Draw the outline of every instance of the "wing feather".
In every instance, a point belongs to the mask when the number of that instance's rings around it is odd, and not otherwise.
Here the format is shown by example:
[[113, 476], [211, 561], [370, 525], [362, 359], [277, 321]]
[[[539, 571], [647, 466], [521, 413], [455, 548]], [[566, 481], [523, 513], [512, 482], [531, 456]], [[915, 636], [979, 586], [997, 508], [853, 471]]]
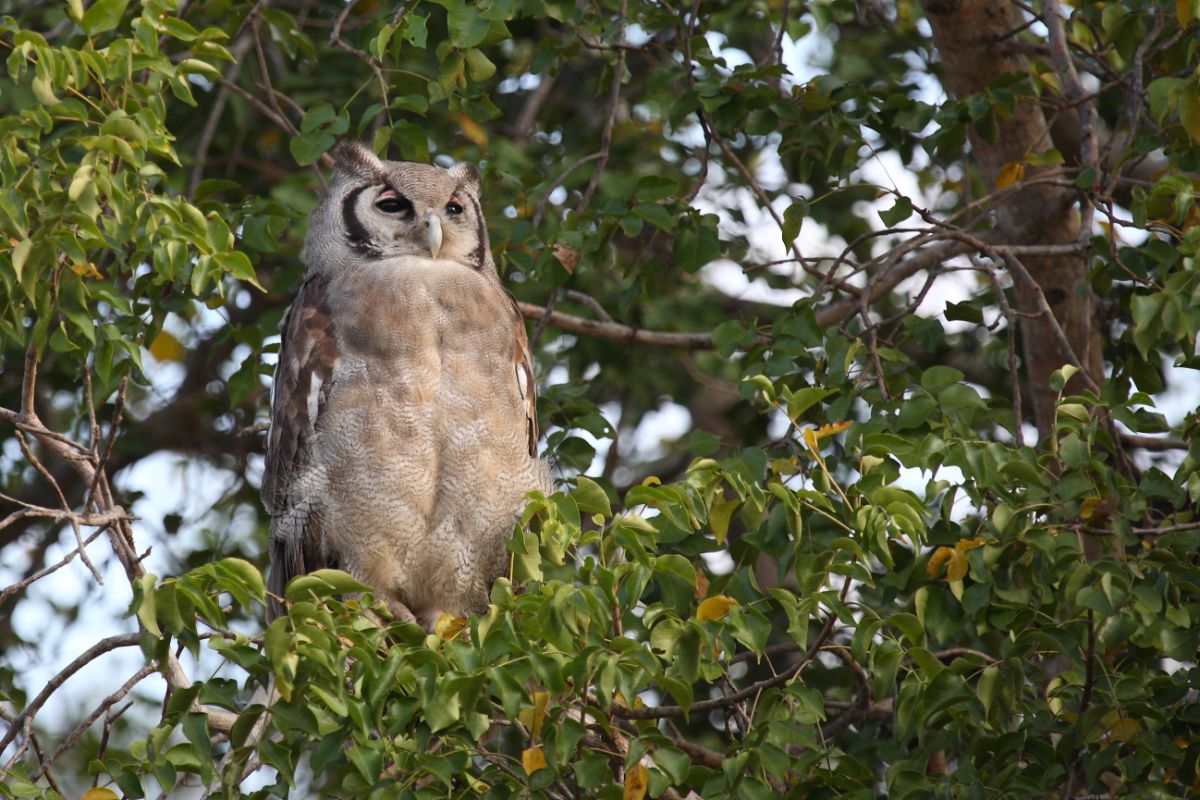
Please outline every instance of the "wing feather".
[[524, 404], [528, 451], [531, 458], [537, 458], [538, 428], [536, 406], [536, 384], [534, 379], [533, 358], [529, 345], [523, 319], [514, 297], [509, 292], [514, 318], [514, 351], [513, 355], [514, 373], [517, 387]]
[[[308, 496], [298, 479], [310, 462], [312, 442], [321, 425], [333, 381], [333, 373], [338, 357], [334, 326], [326, 296], [329, 280], [322, 275], [307, 278], [281, 324], [282, 338], [272, 391], [271, 422], [261, 496], [272, 518], [270, 528], [271, 594], [280, 596], [291, 577], [333, 565], [324, 546], [320, 497]], [[270, 617], [277, 616], [283, 609], [273, 600]]]

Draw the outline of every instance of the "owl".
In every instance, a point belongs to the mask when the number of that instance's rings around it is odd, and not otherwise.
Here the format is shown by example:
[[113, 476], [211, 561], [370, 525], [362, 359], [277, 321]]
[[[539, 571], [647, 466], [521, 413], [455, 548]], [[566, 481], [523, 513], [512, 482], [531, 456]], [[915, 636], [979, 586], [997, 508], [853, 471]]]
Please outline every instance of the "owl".
[[462, 162], [449, 167], [381, 160], [360, 143], [342, 143], [334, 151], [333, 177], [311, 217], [305, 248], [306, 277], [282, 324], [282, 342], [275, 373], [262, 497], [270, 515], [271, 592], [281, 596], [289, 578], [320, 568], [340, 568], [370, 587], [400, 621], [415, 621], [430, 631], [442, 614], [461, 616], [486, 610], [491, 585], [508, 567], [504, 543], [531, 490], [550, 491], [549, 475], [537, 452], [534, 374], [523, 321], [514, 300], [502, 285], [491, 254], [476, 169]]

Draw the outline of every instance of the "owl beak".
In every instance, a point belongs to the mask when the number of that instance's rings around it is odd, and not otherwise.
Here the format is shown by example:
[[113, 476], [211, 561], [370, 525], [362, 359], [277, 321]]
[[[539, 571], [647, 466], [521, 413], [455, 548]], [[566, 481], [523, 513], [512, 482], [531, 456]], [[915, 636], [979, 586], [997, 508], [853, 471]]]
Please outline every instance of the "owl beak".
[[436, 259], [442, 246], [443, 238], [443, 234], [440, 217], [434, 212], [430, 212], [425, 219], [426, 235], [426, 243], [430, 251], [432, 258]]

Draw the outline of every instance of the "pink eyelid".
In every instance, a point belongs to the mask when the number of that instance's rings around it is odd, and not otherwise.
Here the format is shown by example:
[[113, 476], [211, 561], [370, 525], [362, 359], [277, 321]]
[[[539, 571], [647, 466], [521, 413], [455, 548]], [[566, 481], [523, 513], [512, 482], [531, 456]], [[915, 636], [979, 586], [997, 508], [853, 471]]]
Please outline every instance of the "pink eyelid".
[[380, 201], [390, 199], [399, 200], [399, 195], [395, 190], [388, 189], [377, 196], [376, 201]]

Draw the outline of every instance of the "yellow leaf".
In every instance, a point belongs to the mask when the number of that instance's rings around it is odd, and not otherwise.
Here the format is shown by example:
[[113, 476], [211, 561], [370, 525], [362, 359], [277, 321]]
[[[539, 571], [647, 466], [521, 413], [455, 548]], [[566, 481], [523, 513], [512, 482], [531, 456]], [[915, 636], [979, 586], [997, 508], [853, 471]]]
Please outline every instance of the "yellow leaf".
[[643, 800], [646, 794], [648, 785], [648, 776], [646, 767], [639, 763], [626, 771], [622, 800]]
[[531, 740], [536, 742], [539, 738], [549, 698], [549, 693], [544, 691], [532, 692], [533, 705], [525, 707], [519, 712], [519, 720], [530, 733]]
[[464, 114], [459, 113], [453, 115], [454, 119], [458, 122], [461, 132], [470, 140], [477, 145], [482, 147], [488, 144], [489, 138], [485, 130], [472, 119]]
[[955, 545], [955, 549], [960, 553], [964, 553], [970, 550], [983, 546], [984, 542], [982, 538], [977, 537], [969, 540], [959, 540]]
[[1112, 741], [1126, 741], [1142, 730], [1141, 724], [1137, 720], [1127, 717], [1121, 716], [1110, 724], [1109, 739]]
[[92, 788], [83, 793], [81, 800], [118, 800], [117, 796], [112, 790], [105, 788]]
[[815, 431], [814, 436], [816, 440], [820, 440], [844, 431], [851, 427], [853, 423], [849, 421], [842, 421], [825, 424], [821, 426]]
[[1089, 520], [1096, 516], [1098, 511], [1102, 509], [1104, 505], [1103, 499], [1097, 496], [1090, 496], [1083, 499], [1080, 505], [1080, 517], [1085, 520]]
[[1135, 735], [1142, 730], [1141, 724], [1136, 720], [1125, 716], [1121, 710], [1117, 709], [1105, 714], [1096, 726], [1089, 731], [1085, 738], [1085, 742], [1089, 744], [1099, 741], [1114, 742], [1124, 741]]
[[740, 500], [721, 500], [713, 503], [709, 513], [709, 524], [718, 545], [723, 545], [727, 536], [730, 520], [734, 511], [740, 504]]
[[185, 353], [184, 348], [175, 336], [165, 330], [159, 332], [149, 345], [149, 351], [159, 362], [183, 362]]
[[1182, 28], [1186, 28], [1190, 22], [1196, 19], [1200, 19], [1200, 5], [1194, 0], [1176, 0], [1175, 5], [1175, 11], [1177, 20]]
[[650, 475], [643, 480], [641, 485], [647, 487], [661, 485], [661, 479], [654, 475]]
[[805, 428], [802, 433], [803, 438], [808, 447], [815, 453], [817, 449], [817, 445], [816, 428]]
[[962, 581], [968, 571], [968, 562], [964, 552], [956, 548], [954, 550], [947, 569], [946, 580], [951, 583]]
[[467, 627], [468, 621], [462, 617], [456, 617], [450, 614], [443, 614], [436, 620], [434, 631], [435, 635], [442, 640], [449, 640], [453, 639]]
[[521, 759], [523, 768], [527, 775], [531, 775], [539, 769], [547, 767], [545, 757], [540, 746], [535, 746], [523, 750]]
[[103, 276], [92, 262], [73, 262], [69, 265], [73, 272], [82, 277], [87, 277], [100, 280]]
[[699, 604], [696, 614], [697, 618], [702, 621], [709, 621], [722, 619], [732, 607], [738, 605], [736, 599], [723, 595], [718, 595], [706, 599]]
[[937, 575], [942, 564], [954, 555], [954, 549], [945, 546], [941, 546], [936, 549], [930, 558], [927, 567], [927, 573], [931, 576]]
[[1023, 163], [1019, 162], [1008, 162], [1002, 167], [997, 176], [995, 182], [995, 188], [1001, 189], [1018, 182], [1023, 178], [1025, 168]]

